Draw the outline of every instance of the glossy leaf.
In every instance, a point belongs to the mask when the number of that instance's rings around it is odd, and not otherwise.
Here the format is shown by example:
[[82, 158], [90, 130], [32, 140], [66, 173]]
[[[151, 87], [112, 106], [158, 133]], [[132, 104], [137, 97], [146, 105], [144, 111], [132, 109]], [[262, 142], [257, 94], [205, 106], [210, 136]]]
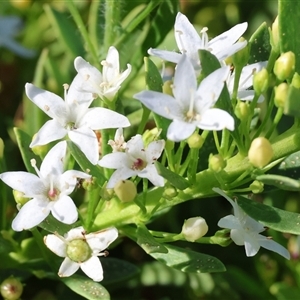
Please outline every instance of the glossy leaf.
[[300, 191], [300, 181], [287, 177], [279, 175], [271, 174], [264, 174], [266, 175], [261, 175], [256, 177], [256, 180], [268, 185], [272, 185], [279, 188], [280, 189], [292, 191]]

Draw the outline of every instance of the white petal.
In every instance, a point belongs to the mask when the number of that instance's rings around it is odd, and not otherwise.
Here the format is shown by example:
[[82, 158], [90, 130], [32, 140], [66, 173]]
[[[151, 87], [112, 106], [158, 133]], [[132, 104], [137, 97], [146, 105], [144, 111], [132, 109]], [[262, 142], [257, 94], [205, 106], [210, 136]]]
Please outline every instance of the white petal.
[[271, 251], [275, 252], [279, 254], [287, 259], [290, 259], [290, 254], [288, 250], [281, 245], [271, 239], [269, 239], [266, 237], [262, 235], [259, 235], [259, 242], [260, 246]]
[[68, 224], [72, 224], [77, 220], [78, 216], [77, 208], [76, 207], [73, 201], [70, 197], [66, 195], [67, 196], [61, 196], [53, 205], [51, 209], [52, 215], [58, 220], [63, 223]]
[[102, 167], [113, 169], [117, 169], [125, 166], [128, 165], [129, 162], [127, 162], [128, 160], [127, 154], [123, 152], [116, 152], [105, 155], [101, 160], [99, 160], [98, 164]]
[[73, 192], [77, 184], [77, 179], [79, 178], [86, 179], [91, 178], [91, 175], [89, 175], [83, 172], [74, 170], [69, 170], [65, 172], [59, 177], [59, 179], [60, 191], [64, 193], [64, 195], [68, 195]]
[[33, 174], [21, 171], [16, 171], [18, 172], [5, 172], [1, 174], [0, 175], [1, 180], [13, 189], [17, 191], [19, 191], [23, 193], [28, 197], [33, 197], [36, 195], [43, 194], [45, 190], [45, 187], [41, 179], [37, 176]]
[[41, 145], [45, 145], [53, 141], [58, 140], [66, 136], [67, 132], [66, 128], [61, 127], [63, 126], [55, 120], [49, 120], [42, 126], [34, 138], [30, 145], [31, 148], [35, 146]]
[[134, 136], [127, 142], [126, 149], [126, 153], [128, 153], [130, 157], [139, 158], [144, 160], [146, 159], [145, 150], [143, 139], [141, 135], [139, 134], [138, 134]]
[[49, 215], [50, 211], [47, 206], [47, 202], [36, 199], [33, 199], [29, 201], [23, 206], [22, 207], [12, 223], [12, 228], [16, 231], [20, 231], [33, 228], [39, 224]]
[[82, 127], [75, 130], [69, 131], [69, 136], [70, 140], [74, 142], [78, 147], [85, 155], [90, 162], [95, 165], [97, 163], [99, 156], [99, 150], [98, 141], [96, 135], [92, 129], [86, 127]]
[[180, 60], [182, 56], [182, 54], [177, 53], [173, 51], [169, 51], [156, 49], [151, 48], [148, 50], [148, 54], [161, 58], [163, 60], [175, 63], [178, 63]]
[[214, 187], [213, 189], [212, 187], [212, 190], [225, 198], [229, 201], [234, 208], [237, 206], [236, 202], [234, 201], [226, 194], [219, 188]]
[[67, 232], [64, 236], [67, 241], [71, 241], [75, 239], [84, 239], [85, 231], [83, 227], [82, 226], [78, 226], [80, 227], [73, 228]]
[[133, 176], [137, 175], [137, 171], [127, 168], [119, 168], [113, 173], [109, 180], [107, 184], [107, 188], [114, 188], [114, 187], [120, 180], [124, 180]]
[[247, 41], [242, 41], [244, 42], [238, 42], [231, 46], [227, 48], [222, 48], [217, 52], [215, 54], [213, 50], [212, 53], [217, 57], [219, 61], [222, 61], [226, 59], [226, 58], [231, 56], [242, 49], [247, 45]]
[[130, 126], [130, 123], [127, 117], [123, 116], [123, 115], [113, 111], [105, 108], [98, 107], [96, 108], [92, 108], [87, 111], [87, 112], [80, 121], [79, 120], [78, 126], [86, 126], [94, 130], [104, 129], [109, 128], [113, 128], [126, 127]]
[[238, 229], [232, 229], [230, 232], [230, 236], [233, 241], [235, 244], [240, 246], [245, 244], [245, 232], [241, 229], [242, 230]]
[[110, 82], [114, 80], [114, 78], [118, 77], [120, 72], [119, 71], [119, 55], [118, 51], [115, 47], [111, 46], [108, 50], [107, 56], [103, 65], [103, 73], [104, 81]]
[[66, 141], [63, 141], [58, 143], [53, 147], [51, 148], [45, 157], [41, 165], [40, 169], [41, 175], [45, 178], [50, 174], [57, 176], [61, 175], [63, 171], [64, 162], [65, 154], [66, 156], [67, 145]]
[[62, 263], [59, 270], [58, 275], [61, 277], [67, 277], [73, 275], [79, 268], [79, 264], [71, 260], [67, 257], [66, 257]]
[[172, 141], [179, 142], [186, 139], [190, 136], [192, 135], [196, 128], [196, 126], [194, 123], [190, 123], [179, 121], [175, 119], [169, 126], [168, 129], [167, 134], [167, 138]]
[[53, 234], [48, 234], [48, 235], [44, 237], [44, 242], [49, 249], [57, 255], [61, 257], [66, 257], [67, 254], [66, 253], [67, 243], [57, 236]]
[[137, 99], [143, 103], [147, 108], [161, 116], [162, 116], [168, 119], [172, 119], [177, 118], [181, 119], [183, 114], [182, 113], [182, 109], [174, 98], [166, 94], [160, 93], [161, 92], [149, 91], [143, 91], [133, 96], [136, 100]]
[[132, 68], [130, 64], [127, 64], [127, 69], [120, 74], [119, 75], [118, 77], [114, 79], [114, 83], [117, 87], [118, 86], [128, 77], [130, 73]]
[[228, 129], [232, 131], [234, 130], [234, 120], [232, 116], [227, 112], [223, 110], [217, 108], [213, 108], [205, 111], [201, 116], [201, 120], [197, 123], [197, 127], [204, 130], [219, 130]]
[[118, 231], [116, 228], [112, 227], [100, 231], [91, 233], [86, 235], [85, 237], [87, 242], [93, 251], [94, 255], [101, 252], [107, 248], [113, 241], [117, 239], [118, 235]]
[[94, 281], [98, 282], [103, 280], [103, 269], [99, 259], [95, 256], [92, 256], [91, 258], [84, 262], [80, 264], [80, 266], [83, 272]]
[[160, 157], [163, 150], [165, 146], [165, 141], [163, 140], [157, 140], [159, 141], [154, 141], [149, 144], [146, 150], [147, 163], [148, 162], [152, 162], [156, 160]]
[[243, 230], [239, 219], [236, 217], [232, 215], [228, 215], [220, 219], [217, 225], [222, 228], [231, 229]]
[[158, 174], [156, 167], [152, 164], [153, 165], [149, 165], [144, 169], [138, 173], [138, 176], [142, 178], [146, 178], [155, 186], [164, 186], [164, 178]]
[[[247, 257], [251, 257], [255, 255], [256, 255], [260, 248], [260, 246], [258, 242], [257, 238], [253, 238], [251, 235], [247, 234], [246, 236], [245, 234], [245, 245], [246, 255]], [[257, 236], [258, 238], [258, 235]]]
[[47, 91], [36, 87], [32, 84], [28, 83], [26, 83], [25, 88], [26, 94], [31, 101], [32, 101], [49, 116], [52, 118], [59, 119], [66, 119], [66, 105], [63, 99], [53, 93]]

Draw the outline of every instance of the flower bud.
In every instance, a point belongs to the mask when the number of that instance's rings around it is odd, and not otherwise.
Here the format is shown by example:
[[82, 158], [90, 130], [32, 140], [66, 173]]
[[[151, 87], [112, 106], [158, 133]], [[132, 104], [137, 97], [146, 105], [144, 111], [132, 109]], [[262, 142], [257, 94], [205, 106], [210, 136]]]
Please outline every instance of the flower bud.
[[270, 36], [270, 42], [273, 49], [276, 53], [279, 53], [280, 51], [280, 47], [279, 40], [280, 40], [279, 36], [278, 19], [278, 15], [273, 23]]
[[115, 185], [114, 190], [118, 198], [123, 202], [128, 202], [133, 201], [137, 194], [137, 191], [136, 186], [132, 181], [128, 180], [121, 180]]
[[287, 83], [284, 82], [275, 87], [275, 93], [274, 102], [276, 106], [276, 107], [281, 108], [279, 107], [284, 108], [288, 93], [289, 87]]
[[252, 182], [250, 186], [250, 188], [252, 192], [253, 193], [255, 194], [262, 193], [264, 189], [264, 184], [261, 182], [257, 180], [256, 180]]
[[276, 61], [274, 67], [274, 72], [276, 76], [279, 80], [283, 81], [289, 78], [293, 75], [295, 68], [295, 55], [293, 52], [289, 51], [290, 52], [283, 53]]
[[66, 252], [69, 259], [75, 262], [83, 262], [90, 258], [92, 253], [91, 254], [91, 249], [89, 245], [85, 240], [81, 239], [75, 239], [68, 242]]
[[195, 217], [185, 220], [185, 221], [183, 225], [182, 230], [181, 232], [187, 241], [193, 242], [198, 239], [202, 237], [206, 234], [208, 230], [208, 226], [204, 218], [200, 217]]
[[292, 79], [292, 83], [291, 83], [293, 87], [298, 88], [296, 89], [300, 89], [300, 75], [296, 72], [295, 72], [293, 77]]
[[269, 140], [264, 137], [257, 137], [259, 138], [255, 138], [252, 142], [248, 153], [248, 157], [250, 162], [253, 166], [258, 168], [262, 168], [268, 164], [272, 159], [273, 155], [273, 150]]
[[13, 190], [13, 195], [16, 202], [16, 203], [21, 205], [22, 206], [30, 200], [32, 198], [24, 197], [24, 193], [16, 190]]
[[167, 188], [166, 188], [163, 193], [163, 197], [167, 199], [167, 200], [171, 200], [178, 195], [178, 192], [176, 188], [172, 186], [171, 186]]
[[169, 81], [164, 82], [163, 87], [163, 93], [168, 95], [173, 96], [172, 85], [173, 85], [172, 81], [168, 80]]
[[29, 8], [31, 4], [31, 0], [10, 0], [10, 2], [14, 7], [22, 10], [23, 9]]
[[23, 286], [21, 282], [17, 278], [13, 277], [10, 277], [6, 279], [1, 283], [1, 295], [2, 295], [4, 299], [11, 300], [15, 300], [20, 299], [20, 297], [22, 294], [23, 290]]
[[232, 240], [230, 236], [230, 230], [228, 229], [221, 229], [223, 230], [218, 230], [212, 238], [211, 238], [214, 243], [219, 245], [223, 247], [226, 247], [232, 243]]
[[226, 167], [226, 162], [219, 154], [215, 155], [210, 154], [209, 159], [209, 169], [213, 171], [218, 173]]
[[203, 146], [204, 140], [201, 135], [200, 135], [196, 132], [194, 132], [187, 140], [187, 142], [190, 148], [193, 149], [199, 149]]
[[238, 101], [237, 105], [235, 107], [235, 113], [237, 117], [241, 120], [244, 120], [248, 118], [249, 116], [250, 110], [250, 106], [248, 101]]
[[256, 94], [260, 95], [264, 93], [267, 89], [269, 85], [269, 75], [266, 69], [264, 68], [258, 72], [253, 74], [253, 86], [256, 93]]
[[[249, 48], [247, 44], [246, 46], [237, 52], [232, 56], [232, 60], [235, 67], [239, 66], [241, 68], [248, 64], [249, 56]], [[239, 42], [243, 42], [246, 40], [242, 37], [237, 41]]]

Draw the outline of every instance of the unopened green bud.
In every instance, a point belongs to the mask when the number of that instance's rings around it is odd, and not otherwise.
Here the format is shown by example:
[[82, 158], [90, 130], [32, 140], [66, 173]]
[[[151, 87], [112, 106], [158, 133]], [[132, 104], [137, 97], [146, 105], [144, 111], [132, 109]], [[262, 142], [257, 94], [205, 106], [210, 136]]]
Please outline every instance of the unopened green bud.
[[168, 80], [169, 81], [164, 82], [163, 87], [163, 93], [165, 94], [169, 94], [167, 95], [173, 96], [172, 85], [173, 85], [172, 81]]
[[217, 231], [213, 237], [211, 238], [214, 243], [219, 245], [223, 247], [226, 247], [232, 243], [232, 240], [230, 236], [230, 230], [228, 229], [223, 229], [218, 231]]
[[147, 130], [144, 132], [142, 137], [144, 142], [144, 146], [147, 147], [147, 145], [155, 140], [157, 140], [162, 130], [156, 127], [150, 130]]
[[256, 93], [256, 94], [260, 95], [264, 93], [267, 89], [269, 85], [269, 76], [268, 71], [264, 68], [258, 72], [253, 74], [253, 86]]
[[250, 148], [248, 152], [248, 156], [250, 163], [254, 166], [258, 168], [262, 168], [268, 164], [272, 159], [273, 155], [273, 150], [269, 140], [264, 137], [258, 137], [253, 140], [251, 144]]
[[167, 199], [167, 200], [171, 200], [178, 195], [178, 192], [176, 188], [171, 186], [169, 187], [164, 190], [163, 197]]
[[292, 79], [292, 83], [291, 81], [292, 86], [293, 86], [298, 89], [300, 89], [300, 75], [296, 72], [295, 72], [293, 77]]
[[279, 108], [279, 107], [284, 108], [285, 103], [287, 98], [289, 87], [287, 83], [284, 82], [275, 87], [275, 94], [274, 101], [275, 105]]
[[235, 107], [235, 113], [237, 117], [241, 120], [244, 120], [248, 118], [249, 116], [250, 110], [250, 106], [248, 101], [238, 101], [237, 105]]
[[123, 202], [128, 202], [133, 201], [137, 194], [137, 190], [136, 186], [132, 181], [128, 180], [121, 180], [115, 185], [114, 190], [118, 198]]
[[1, 294], [4, 299], [9, 300], [15, 300], [20, 299], [20, 297], [22, 294], [23, 290], [23, 286], [19, 279], [18, 279], [14, 277], [10, 277], [6, 279], [1, 283]]
[[81, 239], [76, 239], [72, 240], [67, 243], [67, 247], [66, 252], [68, 258], [69, 256], [70, 260], [71, 260], [75, 262], [83, 262], [90, 258], [92, 253], [91, 254], [91, 249], [89, 245], [85, 240]]
[[4, 143], [2, 139], [0, 137], [0, 160], [2, 160], [4, 156]]
[[[232, 56], [232, 60], [235, 67], [238, 66], [242, 68], [243, 67], [248, 63], [249, 57], [249, 48], [247, 44], [246, 46], [237, 52]], [[243, 42], [246, 40], [242, 37], [237, 41], [242, 42]]]
[[98, 187], [97, 182], [96, 184], [97, 178], [95, 177], [90, 177], [92, 178], [85, 179], [80, 182], [82, 187], [86, 190], [89, 191], [90, 191]]
[[219, 154], [215, 155], [210, 154], [209, 159], [209, 169], [213, 171], [218, 173], [226, 167], [226, 162]]
[[295, 55], [293, 52], [289, 51], [290, 52], [283, 53], [276, 61], [274, 67], [274, 72], [276, 76], [279, 80], [283, 81], [289, 78], [293, 75], [295, 68]]
[[24, 197], [24, 193], [16, 190], [13, 190], [13, 195], [16, 202], [16, 203], [21, 205], [22, 206], [30, 200], [32, 198]]
[[252, 192], [253, 193], [255, 194], [262, 193], [264, 189], [264, 184], [261, 182], [257, 180], [256, 180], [252, 182], [250, 186], [250, 188]]
[[183, 225], [182, 230], [181, 232], [187, 241], [193, 242], [198, 239], [199, 239], [205, 235], [208, 231], [208, 226], [204, 218], [200, 217], [195, 217], [185, 220], [185, 221]]
[[187, 142], [190, 148], [195, 149], [199, 149], [203, 146], [204, 140], [201, 135], [200, 135], [196, 132], [194, 132], [187, 140]]
[[280, 47], [279, 40], [280, 40], [279, 36], [278, 19], [278, 15], [272, 25], [272, 28], [270, 34], [270, 42], [273, 49], [276, 53], [279, 53], [280, 51]]

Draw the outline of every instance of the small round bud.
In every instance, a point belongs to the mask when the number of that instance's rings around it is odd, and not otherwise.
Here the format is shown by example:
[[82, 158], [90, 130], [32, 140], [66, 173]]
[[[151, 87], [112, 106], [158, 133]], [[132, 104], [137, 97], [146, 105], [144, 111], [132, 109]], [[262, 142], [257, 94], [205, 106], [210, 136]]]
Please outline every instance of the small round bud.
[[284, 108], [288, 93], [289, 87], [287, 83], [284, 82], [275, 87], [275, 93], [274, 102], [276, 106], [276, 107], [280, 108], [278, 107]]
[[21, 282], [17, 278], [13, 277], [10, 277], [6, 279], [1, 283], [1, 294], [5, 300], [15, 300], [19, 299], [22, 294], [23, 290], [23, 286]]
[[28, 8], [31, 4], [31, 0], [10, 0], [10, 2], [12, 5], [13, 6], [16, 8], [21, 9], [21, 10], [24, 9]]
[[199, 149], [203, 146], [204, 140], [201, 135], [200, 135], [196, 132], [194, 132], [187, 140], [187, 142], [190, 148], [193, 149]]
[[[241, 68], [245, 66], [248, 62], [249, 58], [249, 48], [247, 44], [246, 46], [237, 52], [233, 55], [232, 56], [232, 60], [235, 67], [239, 66]], [[239, 42], [243, 42], [246, 40], [242, 37], [237, 41]]]
[[209, 159], [209, 169], [213, 171], [218, 173], [226, 167], [226, 162], [219, 154], [215, 155], [210, 154]]
[[172, 85], [173, 85], [172, 81], [168, 80], [169, 81], [164, 82], [163, 87], [163, 93], [165, 94], [169, 94], [167, 95], [173, 96]]
[[182, 230], [181, 232], [187, 241], [193, 242], [198, 239], [202, 237], [206, 234], [208, 230], [208, 226], [204, 218], [200, 217], [195, 217], [185, 220], [185, 221], [183, 225]]
[[250, 186], [250, 188], [252, 192], [253, 193], [255, 194], [262, 193], [264, 189], [264, 184], [261, 182], [257, 180], [256, 180], [252, 182]]
[[241, 120], [244, 120], [248, 118], [250, 111], [250, 105], [248, 101], [238, 101], [237, 105], [235, 107], [235, 113], [237, 117]]
[[223, 247], [226, 247], [232, 243], [232, 240], [230, 236], [230, 230], [228, 229], [221, 229], [223, 230], [218, 230], [212, 238], [211, 238], [213, 242]]
[[295, 68], [295, 55], [293, 52], [289, 51], [290, 52], [283, 53], [276, 61], [274, 67], [274, 72], [276, 76], [279, 80], [283, 81], [289, 78], [293, 75]]
[[13, 190], [13, 195], [16, 202], [16, 203], [21, 205], [22, 206], [30, 200], [32, 198], [24, 197], [24, 193], [16, 190]]
[[256, 93], [256, 94], [260, 95], [264, 93], [267, 89], [269, 85], [269, 75], [266, 69], [264, 68], [258, 72], [253, 74], [253, 86]]
[[176, 188], [171, 186], [171, 187], [166, 188], [163, 193], [163, 197], [167, 199], [167, 200], [171, 200], [178, 195], [178, 192]]
[[253, 166], [258, 168], [262, 168], [268, 164], [272, 159], [273, 155], [273, 150], [269, 140], [264, 137], [258, 137], [253, 140], [251, 144], [250, 148], [248, 152], [248, 157], [250, 162]]
[[115, 185], [114, 190], [118, 198], [123, 202], [128, 202], [133, 201], [137, 194], [137, 190], [136, 186], [132, 181], [128, 180], [121, 180]]
[[292, 79], [292, 83], [291, 83], [293, 87], [298, 88], [296, 89], [300, 89], [300, 75], [296, 72], [295, 72], [293, 77]]
[[273, 23], [271, 31], [270, 40], [271, 45], [274, 51], [278, 53], [280, 52], [280, 46], [279, 42], [280, 40], [279, 36], [278, 19], [278, 15]]
[[74, 239], [69, 242], [68, 241], [66, 253], [67, 251], [67, 257], [69, 257], [72, 261], [77, 262], [83, 262], [90, 258], [91, 256], [91, 249], [87, 242], [85, 240], [81, 239]]

